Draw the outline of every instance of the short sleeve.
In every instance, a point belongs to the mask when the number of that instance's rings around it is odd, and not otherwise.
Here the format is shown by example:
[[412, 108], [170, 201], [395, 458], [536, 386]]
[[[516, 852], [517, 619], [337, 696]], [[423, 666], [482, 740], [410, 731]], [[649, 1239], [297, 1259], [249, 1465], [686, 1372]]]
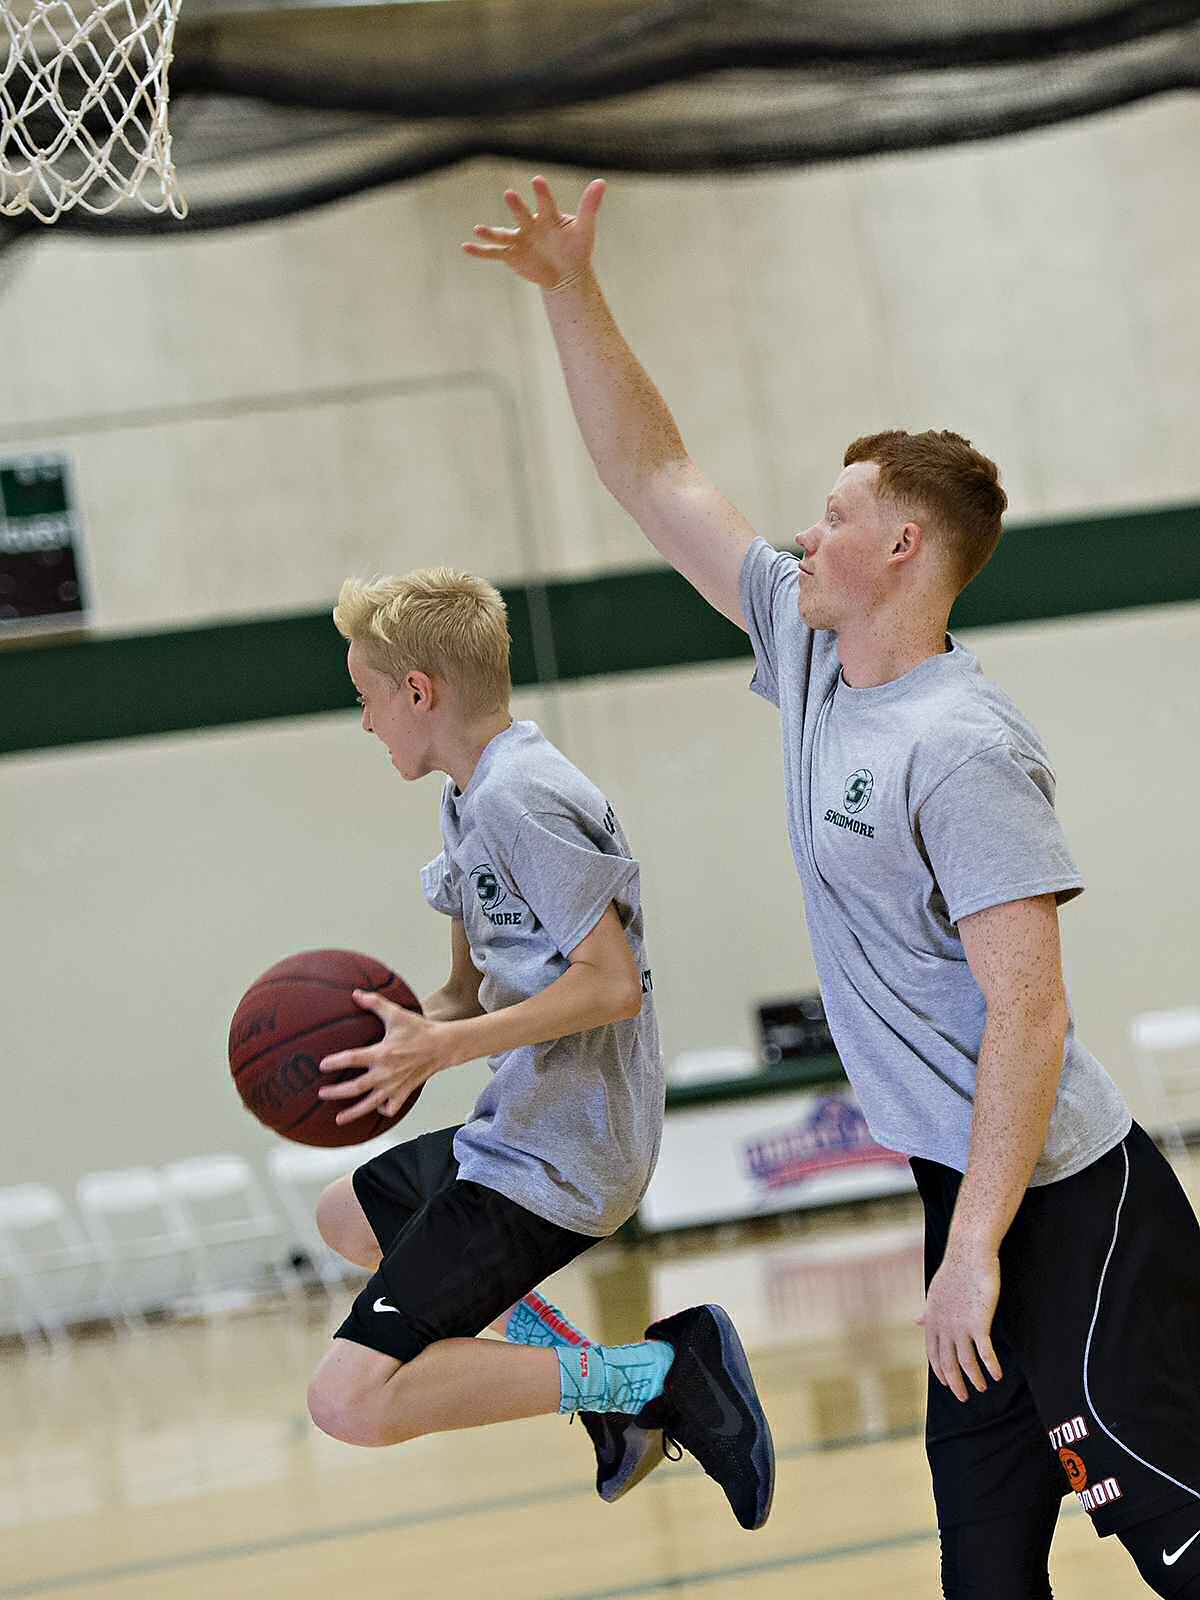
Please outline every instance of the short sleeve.
[[936, 785], [918, 809], [918, 831], [952, 923], [981, 910], [1015, 900], [1053, 893], [1060, 904], [1082, 893], [1083, 882], [1054, 809], [1054, 777], [1047, 768], [1008, 745], [996, 745], [965, 761]]
[[639, 863], [631, 857], [603, 852], [569, 816], [542, 812], [525, 814], [519, 826], [511, 854], [511, 868], [517, 892], [547, 931], [563, 955], [569, 955], [596, 926], [610, 902], [627, 898], [628, 888], [639, 873]]
[[789, 626], [803, 628], [798, 611], [798, 560], [787, 553], [777, 551], [760, 537], [750, 545], [743, 562], [740, 577], [740, 597], [742, 610], [756, 660], [756, 669], [750, 684], [751, 689], [774, 705], [779, 706], [779, 658], [782, 632]]
[[462, 919], [463, 911], [461, 892], [461, 876], [443, 851], [422, 869], [420, 876], [423, 894], [427, 902], [433, 909], [451, 917]]

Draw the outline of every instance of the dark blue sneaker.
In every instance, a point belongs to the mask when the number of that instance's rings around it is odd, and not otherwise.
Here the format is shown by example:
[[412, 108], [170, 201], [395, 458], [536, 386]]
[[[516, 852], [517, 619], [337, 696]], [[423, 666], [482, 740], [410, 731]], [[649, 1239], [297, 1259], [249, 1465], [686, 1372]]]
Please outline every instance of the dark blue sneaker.
[[634, 1419], [642, 1429], [661, 1428], [665, 1436], [689, 1451], [707, 1474], [720, 1484], [740, 1525], [749, 1530], [761, 1528], [769, 1517], [774, 1491], [775, 1465], [772, 1435], [760, 1403], [743, 1347], [729, 1315], [718, 1305], [706, 1305], [688, 1309], [654, 1323], [646, 1330], [645, 1337], [669, 1342], [676, 1353], [661, 1397], [649, 1402]]
[[621, 1413], [584, 1412], [578, 1413], [595, 1447], [597, 1463], [596, 1489], [600, 1497], [608, 1503], [615, 1502], [638, 1484], [665, 1459], [679, 1459], [678, 1454], [672, 1454], [670, 1441], [665, 1441], [661, 1429], [642, 1427], [633, 1416]]

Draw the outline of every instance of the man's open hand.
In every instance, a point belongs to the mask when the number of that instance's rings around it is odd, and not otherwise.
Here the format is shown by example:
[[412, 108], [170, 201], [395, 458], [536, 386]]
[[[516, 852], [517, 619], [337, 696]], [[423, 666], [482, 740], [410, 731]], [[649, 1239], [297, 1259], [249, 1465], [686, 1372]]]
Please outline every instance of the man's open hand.
[[478, 224], [473, 231], [479, 242], [463, 243], [463, 251], [480, 259], [503, 262], [520, 276], [542, 288], [553, 290], [583, 273], [590, 263], [595, 237], [595, 220], [607, 186], [601, 178], [590, 183], [582, 195], [577, 214], [560, 212], [546, 179], [539, 176], [532, 179], [538, 210], [533, 214], [515, 190], [505, 190], [504, 199], [517, 224], [514, 228], [501, 228]]

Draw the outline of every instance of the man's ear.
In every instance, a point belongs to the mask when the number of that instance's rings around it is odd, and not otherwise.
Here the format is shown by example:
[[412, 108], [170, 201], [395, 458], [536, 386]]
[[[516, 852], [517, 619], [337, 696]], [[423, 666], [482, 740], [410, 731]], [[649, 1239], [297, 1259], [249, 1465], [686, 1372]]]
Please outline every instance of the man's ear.
[[909, 520], [899, 530], [891, 551], [891, 556], [904, 560], [911, 559], [920, 548], [924, 538], [924, 532], [920, 524]]

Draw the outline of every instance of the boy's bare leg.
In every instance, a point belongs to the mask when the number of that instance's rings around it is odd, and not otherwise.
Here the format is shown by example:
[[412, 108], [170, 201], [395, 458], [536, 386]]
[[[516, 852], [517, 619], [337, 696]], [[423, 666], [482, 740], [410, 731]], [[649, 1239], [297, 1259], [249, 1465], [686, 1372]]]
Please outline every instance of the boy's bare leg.
[[[484, 1385], [487, 1407], [483, 1416], [455, 1377], [463, 1348], [497, 1350], [491, 1340], [447, 1340], [430, 1347], [406, 1367], [393, 1358], [337, 1338], [310, 1386], [310, 1411], [322, 1430], [347, 1442], [367, 1445], [397, 1443], [423, 1432], [441, 1431], [560, 1410], [561, 1376], [557, 1360], [546, 1362], [558, 1343], [588, 1346], [591, 1342], [568, 1322], [557, 1308], [535, 1293], [497, 1318], [487, 1329], [503, 1339], [509, 1353], [541, 1355], [541, 1363], [524, 1362], [516, 1369], [518, 1384], [506, 1383], [506, 1394], [497, 1397], [492, 1366], [481, 1369], [490, 1376]], [[618, 1499], [664, 1458], [660, 1432], [633, 1427], [625, 1415], [609, 1420], [585, 1412], [583, 1420], [598, 1454], [597, 1488], [603, 1499]], [[378, 1242], [347, 1176], [327, 1187], [316, 1211], [319, 1229], [329, 1246], [366, 1271], [377, 1269], [381, 1257]], [[434, 1376], [435, 1387], [412, 1408], [413, 1380]], [[526, 1314], [514, 1328], [514, 1313], [524, 1307]], [[440, 1391], [449, 1381], [452, 1406]], [[477, 1381], [482, 1370], [476, 1365], [471, 1374]]]
[[309, 1410], [319, 1429], [344, 1442], [370, 1447], [395, 1444], [427, 1434], [559, 1412], [561, 1395], [560, 1364], [554, 1349], [522, 1347], [475, 1339], [446, 1339], [430, 1346], [408, 1364], [343, 1338], [335, 1338], [309, 1386]]
[[[604, 1500], [616, 1500], [638, 1484], [664, 1457], [665, 1445], [659, 1417], [645, 1425], [638, 1422], [647, 1395], [661, 1391], [667, 1373], [663, 1368], [653, 1389], [608, 1391], [607, 1361], [622, 1352], [596, 1346], [605, 1394], [581, 1388], [590, 1341], [562, 1336], [578, 1334], [553, 1306], [534, 1293], [520, 1303], [554, 1340], [550, 1345], [541, 1343], [535, 1326], [513, 1331], [520, 1337], [531, 1335], [536, 1342], [513, 1344], [507, 1337], [516, 1306], [490, 1325], [505, 1340], [449, 1339], [432, 1344], [407, 1364], [348, 1339], [336, 1338], [309, 1385], [309, 1410], [321, 1430], [347, 1443], [365, 1446], [396, 1444], [423, 1435], [567, 1410], [568, 1388], [597, 1452], [597, 1491]], [[690, 1449], [721, 1485], [743, 1527], [760, 1527], [769, 1513], [774, 1479], [773, 1457], [768, 1443], [766, 1461], [729, 1461], [729, 1451], [710, 1456], [706, 1440], [697, 1435]], [[324, 1193], [317, 1215], [325, 1241], [348, 1258], [370, 1268], [378, 1263], [378, 1245], [346, 1179]], [[672, 1319], [710, 1317], [720, 1309], [705, 1307]], [[581, 1361], [572, 1375], [564, 1343]], [[769, 1442], [769, 1430], [754, 1396], [763, 1435]], [[653, 1340], [631, 1351], [650, 1350]]]
[[379, 1266], [382, 1254], [378, 1241], [353, 1189], [352, 1176], [346, 1175], [327, 1186], [317, 1202], [316, 1219], [318, 1230], [327, 1245], [352, 1264], [374, 1272]]

